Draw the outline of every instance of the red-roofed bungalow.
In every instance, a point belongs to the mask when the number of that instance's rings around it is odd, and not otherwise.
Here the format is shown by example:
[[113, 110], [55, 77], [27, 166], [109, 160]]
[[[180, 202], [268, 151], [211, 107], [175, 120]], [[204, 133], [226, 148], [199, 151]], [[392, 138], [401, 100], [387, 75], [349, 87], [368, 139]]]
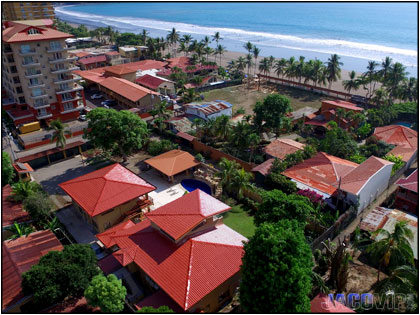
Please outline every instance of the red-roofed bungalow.
[[94, 227], [97, 232], [102, 232], [120, 222], [136, 216], [141, 216], [143, 210], [148, 209], [151, 204], [147, 194], [157, 188], [119, 164], [117, 163], [76, 178], [58, 185], [72, 198], [75, 207], [82, 215], [86, 221]]
[[133, 274], [137, 275], [143, 286], [148, 288], [153, 293], [144, 300], [137, 303], [137, 307], [171, 305], [173, 309], [196, 313], [205, 312], [217, 312], [226, 302], [231, 299], [239, 283], [241, 261], [243, 254], [243, 242], [248, 240], [222, 223], [222, 218], [219, 214], [228, 211], [230, 207], [200, 190], [196, 190], [146, 215], [146, 220], [136, 224], [120, 224], [96, 236], [108, 248], [115, 250], [112, 255]]
[[418, 216], [418, 198], [419, 200], [418, 191], [418, 169], [414, 170], [407, 178], [398, 180], [395, 184], [399, 186], [397, 192], [396, 198], [394, 203], [394, 207], [402, 210], [410, 212]]

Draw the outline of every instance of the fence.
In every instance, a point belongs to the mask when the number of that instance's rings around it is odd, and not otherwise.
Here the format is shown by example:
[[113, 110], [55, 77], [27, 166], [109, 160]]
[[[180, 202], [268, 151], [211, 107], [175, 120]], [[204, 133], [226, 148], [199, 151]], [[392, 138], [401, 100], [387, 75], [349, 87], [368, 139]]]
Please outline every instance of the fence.
[[257, 165], [250, 163], [248, 163], [240, 159], [223, 152], [218, 150], [199, 141], [195, 139], [192, 142], [194, 151], [198, 152], [196, 153], [201, 153], [205, 155], [209, 155], [212, 160], [218, 161], [222, 158], [225, 158], [232, 161], [235, 161], [241, 165], [247, 172], [251, 172], [252, 168], [253, 168]]
[[237, 80], [225, 81], [223, 83], [212, 85], [205, 86], [201, 87], [197, 87], [196, 90], [198, 92], [203, 92], [216, 89], [223, 88], [231, 86], [238, 85], [242, 84], [242, 79]]
[[357, 214], [357, 210], [352, 207], [351, 207], [339, 217], [337, 221], [329, 228], [310, 244], [313, 251], [316, 249], [322, 249], [322, 245], [321, 244], [322, 242], [328, 239], [333, 240], [340, 232], [342, 230], [345, 228], [356, 218]]

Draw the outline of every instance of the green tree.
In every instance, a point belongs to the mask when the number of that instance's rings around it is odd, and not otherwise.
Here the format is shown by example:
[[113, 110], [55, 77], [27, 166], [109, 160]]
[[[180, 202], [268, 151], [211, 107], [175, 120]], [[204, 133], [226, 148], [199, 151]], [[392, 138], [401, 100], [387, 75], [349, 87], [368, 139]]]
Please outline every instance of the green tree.
[[340, 60], [340, 57], [336, 54], [332, 54], [331, 56], [326, 63], [327, 75], [327, 79], [329, 83], [329, 87], [327, 88], [331, 89], [332, 82], [334, 82], [341, 78], [341, 71], [340, 67], [344, 64], [338, 60]]
[[366, 139], [364, 138], [368, 137], [372, 130], [372, 128], [371, 124], [367, 123], [364, 123], [363, 125], [356, 130], [356, 133], [360, 140], [361, 139]]
[[394, 163], [392, 170], [391, 176], [393, 175], [400, 169], [404, 166], [405, 162], [403, 161], [401, 156], [396, 156], [392, 154], [390, 154], [385, 156], [382, 158], [390, 162]]
[[275, 189], [270, 191], [265, 191], [261, 193], [262, 201], [258, 208], [258, 210], [255, 214], [254, 221], [257, 226], [267, 222], [274, 223], [278, 222], [283, 219], [296, 219], [299, 223], [304, 225], [307, 221], [314, 213], [314, 209], [312, 204], [308, 198], [300, 195], [294, 194], [288, 195], [279, 190]]
[[7, 184], [11, 184], [15, 175], [14, 173], [14, 169], [12, 165], [11, 159], [8, 153], [4, 151], [2, 153], [2, 186], [6, 185]]
[[219, 55], [219, 66], [221, 66], [221, 60], [222, 56], [225, 52], [226, 51], [226, 47], [222, 46], [224, 45], [218, 44], [215, 49], [214, 52], [214, 53], [216, 56]]
[[89, 112], [87, 116], [89, 120], [88, 127], [91, 131], [85, 130], [85, 134], [84, 137], [91, 141], [93, 145], [106, 151], [114, 152], [123, 157], [124, 162], [127, 161], [127, 155], [131, 154], [132, 152], [141, 148], [144, 144], [148, 135], [148, 130], [145, 122], [137, 115], [126, 110], [118, 111], [112, 109], [96, 108]]
[[180, 37], [179, 31], [178, 33], [175, 28], [171, 28], [173, 29], [168, 33], [167, 38], [168, 43], [170, 43], [172, 47], [179, 41]]
[[277, 135], [279, 134], [281, 126], [282, 118], [286, 113], [291, 111], [290, 100], [286, 97], [282, 95], [276, 94], [271, 94], [265, 98], [263, 102], [257, 102], [254, 108], [255, 118], [254, 120], [257, 126], [262, 126], [264, 120], [265, 122], [264, 127], [270, 130], [275, 130]]
[[349, 80], [343, 80], [343, 83], [342, 81], [343, 86], [348, 93], [351, 93], [351, 90], [356, 90], [359, 88], [360, 84], [359, 80], [357, 79], [356, 78], [356, 73], [355, 71], [351, 71], [350, 73], [349, 71]]
[[218, 165], [218, 166], [220, 170], [217, 174], [217, 176], [221, 179], [219, 183], [222, 187], [224, 193], [230, 191], [231, 187], [230, 187], [233, 181], [235, 174], [240, 167], [240, 166], [237, 162], [229, 160], [225, 158], [222, 158]]
[[94, 307], [100, 307], [101, 311], [105, 313], [118, 313], [124, 310], [124, 302], [127, 292], [126, 288], [122, 285], [122, 281], [117, 278], [114, 274], [109, 274], [108, 276], [100, 275], [94, 276], [89, 285], [86, 289], [84, 293], [87, 300], [88, 304]]
[[39, 305], [46, 306], [58, 302], [69, 296], [80, 296], [88, 286], [92, 277], [100, 273], [100, 271], [96, 264], [96, 258], [95, 254], [89, 245], [79, 244], [65, 245], [63, 251], [51, 251], [42, 257], [38, 264], [32, 266], [30, 270], [22, 274], [22, 288], [25, 295], [33, 295], [33, 302]]
[[337, 127], [337, 124], [332, 121], [328, 124], [331, 128], [326, 133], [325, 138], [322, 140], [320, 142], [319, 150], [340, 158], [345, 158], [354, 154], [357, 152], [357, 143], [354, 141], [349, 133], [342, 129]]
[[409, 240], [413, 239], [413, 233], [407, 225], [407, 221], [400, 221], [395, 224], [394, 231], [391, 233], [383, 229], [379, 229], [374, 232], [375, 237], [377, 234], [381, 239], [373, 243], [367, 248], [367, 252], [373, 260], [374, 262], [378, 262], [378, 274], [377, 282], [379, 282], [379, 277], [381, 269], [384, 270], [393, 270], [404, 265], [414, 265], [414, 255]]
[[266, 176], [264, 184], [267, 189], [277, 189], [287, 194], [291, 194], [297, 192], [297, 188], [296, 183], [292, 181], [283, 175], [279, 173], [271, 172]]
[[12, 187], [12, 192], [11, 199], [18, 202], [23, 201], [30, 196], [34, 194], [42, 191], [42, 187], [38, 183], [31, 181], [20, 181], [18, 182], [13, 184]]
[[254, 65], [255, 65], [254, 72], [254, 77], [256, 73], [257, 64], [257, 61], [260, 51], [261, 50], [254, 45], [252, 51], [253, 56], [255, 60]]
[[7, 239], [15, 239], [23, 236], [27, 236], [31, 233], [35, 231], [33, 227], [29, 225], [24, 223], [19, 223], [15, 222], [10, 226], [5, 229], [13, 234]]
[[231, 189], [233, 190], [233, 193], [235, 193], [238, 200], [242, 200], [244, 196], [244, 192], [247, 191], [252, 191], [256, 190], [254, 184], [250, 181], [254, 178], [253, 177], [251, 173], [247, 172], [242, 168], [234, 172], [231, 185]]
[[308, 297], [312, 287], [311, 281], [313, 262], [312, 252], [306, 241], [301, 225], [295, 220], [282, 220], [276, 224], [265, 223], [257, 228], [253, 237], [244, 246], [245, 253], [241, 265], [242, 280], [240, 286], [240, 303], [245, 312], [254, 313], [310, 313], [310, 301]]
[[174, 311], [167, 306], [161, 306], [157, 308], [156, 308], [149, 306], [144, 306], [146, 307], [142, 307], [139, 311], [138, 309], [137, 313], [174, 313]]
[[48, 218], [51, 212], [53, 204], [47, 194], [39, 192], [27, 196], [23, 203], [24, 210], [27, 211], [36, 225], [40, 226], [48, 221]]

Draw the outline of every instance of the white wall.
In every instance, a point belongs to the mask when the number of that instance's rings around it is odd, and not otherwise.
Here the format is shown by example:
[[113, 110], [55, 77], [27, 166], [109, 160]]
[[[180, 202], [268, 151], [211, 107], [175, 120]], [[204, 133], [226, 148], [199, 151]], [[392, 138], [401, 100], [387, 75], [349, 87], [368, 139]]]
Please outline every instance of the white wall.
[[382, 168], [370, 178], [360, 190], [358, 194], [359, 198], [359, 203], [358, 214], [371, 203], [387, 188], [389, 181], [393, 165], [386, 165]]
[[219, 116], [225, 115], [231, 117], [232, 115], [232, 106], [231, 108], [227, 108], [222, 110], [218, 112], [207, 116], [209, 120], [210, 119], [213, 119]]
[[191, 114], [199, 117], [206, 120], [213, 119], [219, 116], [224, 115], [231, 117], [232, 115], [232, 108], [227, 108], [222, 110], [218, 112], [207, 116], [201, 111], [197, 109], [189, 107], [186, 107], [185, 113], [186, 112], [187, 114]]

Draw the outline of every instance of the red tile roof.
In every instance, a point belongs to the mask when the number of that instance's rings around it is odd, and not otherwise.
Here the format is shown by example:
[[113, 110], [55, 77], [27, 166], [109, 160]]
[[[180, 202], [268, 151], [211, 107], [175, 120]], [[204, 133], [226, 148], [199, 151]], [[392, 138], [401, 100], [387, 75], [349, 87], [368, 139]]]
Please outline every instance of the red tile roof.
[[100, 62], [105, 62], [106, 60], [106, 56], [104, 55], [99, 55], [97, 56], [87, 56], [79, 59], [77, 62], [85, 65], [92, 64]]
[[[227, 280], [238, 273], [242, 264], [243, 248], [242, 242], [247, 239], [223, 224], [215, 226], [213, 230], [191, 238], [181, 244], [177, 245], [160, 232], [151, 226], [151, 222], [147, 219], [129, 228], [123, 229], [118, 225], [110, 229], [121, 234], [113, 236], [112, 243], [116, 244], [121, 249], [112, 254], [125, 266], [133, 261], [141, 269], [184, 310], [188, 310], [203, 298]], [[105, 244], [101, 233], [96, 236]]]
[[[64, 33], [48, 27], [34, 26], [24, 25], [26, 24], [15, 23], [15, 25], [4, 30], [2, 34], [3, 42], [12, 43], [47, 40], [60, 39], [64, 39], [74, 37], [74, 35]], [[29, 29], [37, 29], [41, 34], [33, 34], [29, 35], [28, 32]]]
[[159, 95], [156, 92], [129, 81], [121, 78], [109, 77], [99, 83], [101, 85], [118, 94], [128, 99], [133, 102], [136, 102], [141, 99], [150, 94]]
[[416, 193], [418, 193], [418, 169], [415, 170], [415, 171], [410, 174], [407, 178], [403, 179], [399, 179], [396, 183], [398, 185], [403, 188], [407, 189]]
[[113, 208], [150, 192], [157, 188], [119, 164], [117, 163], [60, 184], [59, 185], [68, 195], [92, 217], [93, 217]]
[[183, 132], [179, 131], [176, 135], [179, 137], [191, 142], [192, 141], [197, 137], [195, 137], [193, 136]]
[[111, 52], [106, 52], [105, 55], [111, 56], [120, 55], [120, 53], [116, 51], [109, 51]]
[[73, 53], [69, 52], [69, 55], [75, 56], [79, 58], [83, 58], [84, 57], [92, 55], [90, 54], [92, 53], [82, 51], [82, 52]]
[[95, 69], [87, 70], [81, 71], [83, 70], [77, 70], [73, 71], [73, 73], [80, 76], [84, 79], [97, 83], [99, 83], [106, 79], [103, 75], [104, 73], [104, 68], [97, 68]]
[[330, 299], [328, 295], [325, 295], [320, 293], [310, 302], [311, 306], [311, 313], [355, 313], [355, 311], [349, 308], [337, 301], [333, 303]]
[[133, 73], [137, 71], [136, 69], [129, 67], [123, 64], [119, 64], [121, 65], [117, 65], [105, 67], [105, 71], [106, 75], [108, 73], [118, 75], [122, 75], [130, 73]]
[[275, 158], [271, 158], [253, 168], [252, 171], [254, 172], [258, 172], [265, 176], [269, 174], [269, 171], [271, 167], [273, 162], [274, 162]]
[[336, 100], [334, 101], [330, 100], [326, 100], [321, 102], [327, 104], [328, 104], [345, 109], [362, 112], [364, 109], [362, 108], [357, 106], [356, 104], [340, 100]]
[[24, 165], [25, 169], [21, 169], [19, 165], [17, 163], [13, 163], [13, 166], [15, 170], [19, 173], [23, 173], [23, 174], [25, 173], [34, 172], [33, 168], [27, 163], [21, 163]]
[[392, 154], [396, 156], [400, 155], [405, 162], [409, 161], [414, 154], [416, 154], [418, 147], [418, 133], [415, 131], [407, 127], [398, 125], [392, 125], [388, 126], [380, 127], [375, 128], [374, 135], [383, 141], [387, 143], [397, 145], [387, 154]]
[[63, 249], [62, 245], [56, 237], [50, 230], [33, 232], [29, 236], [24, 236], [14, 240], [4, 241], [2, 248], [2, 310], [13, 305], [18, 301], [24, 297], [21, 287], [21, 274], [26, 271], [27, 271], [34, 265], [38, 263], [39, 259], [50, 251], [59, 251]]
[[197, 189], [192, 192], [185, 195], [145, 215], [150, 220], [174, 239], [174, 240], [178, 240], [206, 219], [218, 214], [228, 211], [231, 207], [204, 192], [199, 189]]
[[337, 188], [333, 185], [339, 180], [339, 178], [344, 176], [354, 169], [359, 165], [353, 162], [342, 159], [319, 151], [314, 157], [306, 160], [299, 164], [287, 169], [283, 173], [283, 175], [330, 195], [334, 194]]
[[200, 162], [196, 161], [194, 157], [190, 153], [180, 150], [175, 149], [154, 157], [145, 161], [148, 164], [159, 171], [168, 176], [172, 176], [175, 175], [200, 164]]
[[142, 76], [137, 79], [136, 78], [136, 83], [137, 83], [151, 89], [156, 90], [159, 86], [161, 84], [166, 82], [168, 81], [161, 78], [147, 74], [143, 76]]
[[[393, 163], [383, 159], [373, 156], [371, 156], [357, 167], [342, 177], [341, 182], [340, 188], [345, 191], [349, 192], [355, 195], [357, 195], [362, 187], [364, 186], [373, 175], [387, 165], [393, 165]], [[335, 186], [338, 187], [336, 183]]]
[[303, 150], [305, 146], [304, 144], [295, 141], [290, 139], [276, 139], [264, 148], [264, 152], [269, 155], [277, 158], [281, 160], [282, 160], [287, 156], [285, 155], [291, 154], [299, 150]]
[[2, 188], [2, 226], [5, 227], [12, 225], [15, 221], [19, 223], [29, 221], [31, 218], [27, 212], [23, 210], [22, 203], [20, 202], [15, 202], [8, 199], [12, 194], [12, 187], [8, 184]]

